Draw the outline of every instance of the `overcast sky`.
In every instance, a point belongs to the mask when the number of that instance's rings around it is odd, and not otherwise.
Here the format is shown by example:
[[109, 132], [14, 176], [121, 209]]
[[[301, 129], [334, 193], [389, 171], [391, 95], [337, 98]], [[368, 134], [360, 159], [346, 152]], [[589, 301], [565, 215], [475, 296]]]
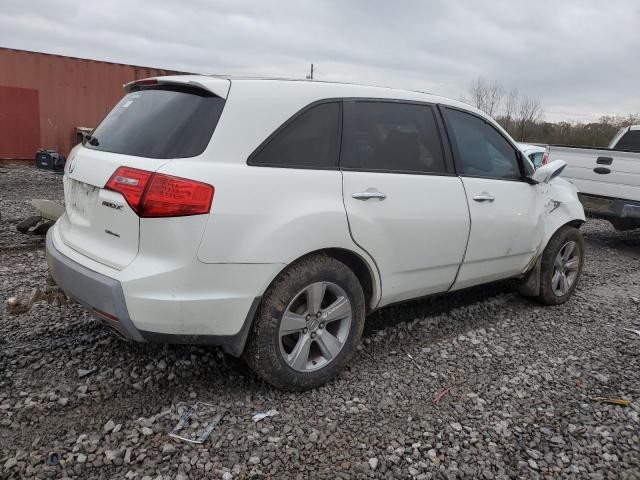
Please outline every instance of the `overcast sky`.
[[640, 0], [488, 0], [484, 1], [462, 0], [403, 1], [399, 0], [303, 0], [297, 1], [225, 0], [153, 1], [117, 0], [80, 2], [76, 0], [2, 0], [0, 11], [0, 46], [202, 73], [305, 77], [312, 61], [316, 66], [316, 78], [416, 89], [460, 99], [475, 77], [481, 76], [542, 100], [546, 120], [592, 120], [604, 115], [640, 113]]

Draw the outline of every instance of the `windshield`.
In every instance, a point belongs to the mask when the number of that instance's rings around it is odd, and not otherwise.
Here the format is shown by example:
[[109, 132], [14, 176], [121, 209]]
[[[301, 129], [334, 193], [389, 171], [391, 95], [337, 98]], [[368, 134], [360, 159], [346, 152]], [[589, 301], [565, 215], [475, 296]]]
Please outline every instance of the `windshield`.
[[128, 93], [96, 128], [85, 147], [103, 151], [143, 157], [164, 159], [193, 157], [202, 153], [208, 144], [221, 114], [225, 101], [209, 92], [197, 88], [162, 85], [142, 88]]

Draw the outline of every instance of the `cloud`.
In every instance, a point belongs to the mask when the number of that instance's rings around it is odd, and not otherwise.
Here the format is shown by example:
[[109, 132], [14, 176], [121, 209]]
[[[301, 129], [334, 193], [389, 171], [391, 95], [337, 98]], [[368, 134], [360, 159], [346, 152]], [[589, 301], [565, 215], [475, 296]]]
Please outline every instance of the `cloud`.
[[498, 81], [508, 89], [517, 87], [522, 93], [541, 98], [548, 119], [595, 119], [602, 115], [640, 113], [640, 99], [636, 85], [640, 72], [640, 64], [637, 60], [640, 49], [640, 4], [634, 0], [621, 0], [604, 3], [593, 0], [550, 1], [496, 0], [489, 2], [437, 0], [430, 1], [334, 0], [268, 1], [250, 0], [193, 0], [189, 2], [113, 0], [106, 3], [32, 0], [27, 9], [22, 1], [4, 0], [0, 18], [0, 46], [204, 73], [220, 73], [304, 77], [313, 61], [318, 79], [358, 82], [423, 90], [459, 99], [476, 76]]

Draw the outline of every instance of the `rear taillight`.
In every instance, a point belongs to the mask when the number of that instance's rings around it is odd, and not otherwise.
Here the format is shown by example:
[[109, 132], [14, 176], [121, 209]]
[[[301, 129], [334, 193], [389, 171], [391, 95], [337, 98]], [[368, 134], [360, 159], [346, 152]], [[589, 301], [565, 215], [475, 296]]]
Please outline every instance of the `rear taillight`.
[[214, 193], [214, 187], [204, 183], [172, 176], [126, 167], [119, 167], [114, 173], [106, 184], [105, 189], [121, 193], [129, 205], [140, 217], [171, 217], [204, 214], [209, 213]]
[[131, 207], [137, 214], [141, 214], [140, 206], [142, 197], [148, 180], [151, 176], [152, 172], [145, 171], [137, 169], [125, 167], [119, 167], [109, 180], [105, 186], [106, 189], [121, 193]]
[[213, 187], [207, 184], [166, 175], [154, 174], [150, 180], [142, 201], [143, 212], [145, 217], [181, 216], [188, 215], [204, 214], [209, 213], [214, 191]]

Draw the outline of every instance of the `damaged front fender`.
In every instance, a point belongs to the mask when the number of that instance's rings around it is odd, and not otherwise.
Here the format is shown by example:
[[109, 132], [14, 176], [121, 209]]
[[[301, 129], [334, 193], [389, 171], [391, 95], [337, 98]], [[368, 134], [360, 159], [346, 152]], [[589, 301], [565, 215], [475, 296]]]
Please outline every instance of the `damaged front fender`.
[[546, 222], [544, 222], [545, 230], [541, 247], [540, 252], [542, 252], [553, 235], [563, 226], [571, 223], [582, 224], [585, 220], [585, 215], [583, 207], [578, 198], [577, 189], [573, 184], [561, 178], [554, 178], [548, 185], [548, 189], [544, 194]]
[[542, 186], [542, 199], [545, 203], [543, 215], [545, 219], [542, 223], [544, 230], [540, 244], [535, 255], [523, 271], [524, 277], [520, 289], [521, 294], [527, 296], [538, 296], [540, 289], [540, 271], [542, 254], [552, 236], [562, 227], [568, 224], [581, 225], [585, 220], [585, 213], [577, 195], [577, 188], [571, 183], [561, 178], [555, 178], [549, 183]]

